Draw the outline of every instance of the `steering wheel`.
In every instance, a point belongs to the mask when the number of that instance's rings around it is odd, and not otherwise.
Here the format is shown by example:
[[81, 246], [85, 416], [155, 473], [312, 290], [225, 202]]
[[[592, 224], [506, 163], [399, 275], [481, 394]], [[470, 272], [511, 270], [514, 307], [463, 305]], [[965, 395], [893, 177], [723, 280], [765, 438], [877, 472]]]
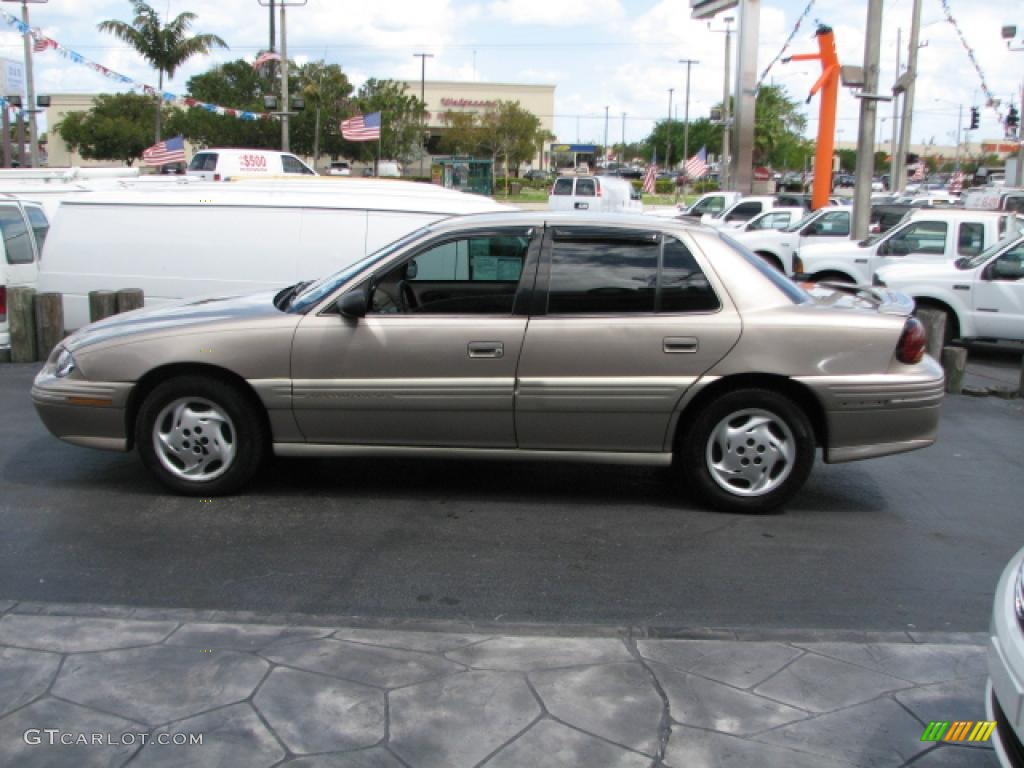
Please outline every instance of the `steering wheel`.
[[399, 304], [404, 312], [408, 312], [416, 310], [419, 306], [419, 302], [415, 294], [408, 281], [403, 279], [398, 284], [399, 298]]

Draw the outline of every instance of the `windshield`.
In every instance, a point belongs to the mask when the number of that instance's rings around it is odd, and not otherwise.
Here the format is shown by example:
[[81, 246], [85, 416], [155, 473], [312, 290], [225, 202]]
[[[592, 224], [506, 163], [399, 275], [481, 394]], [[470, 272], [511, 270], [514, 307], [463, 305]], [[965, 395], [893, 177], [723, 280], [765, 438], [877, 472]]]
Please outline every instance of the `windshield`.
[[428, 231], [430, 227], [424, 227], [408, 234], [335, 273], [312, 283], [294, 297], [287, 309], [291, 313], [303, 313], [334, 291], [353, 276], [369, 266], [381, 261]]
[[980, 266], [997, 253], [1007, 247], [1019, 240], [1022, 240], [1022, 233], [1014, 231], [986, 249], [973, 256], [959, 259], [955, 264], [959, 269], [966, 270], [973, 269]]
[[815, 211], [808, 214], [794, 224], [782, 231], [789, 232], [796, 232], [800, 230], [805, 226], [823, 214], [825, 210], [821, 210]]

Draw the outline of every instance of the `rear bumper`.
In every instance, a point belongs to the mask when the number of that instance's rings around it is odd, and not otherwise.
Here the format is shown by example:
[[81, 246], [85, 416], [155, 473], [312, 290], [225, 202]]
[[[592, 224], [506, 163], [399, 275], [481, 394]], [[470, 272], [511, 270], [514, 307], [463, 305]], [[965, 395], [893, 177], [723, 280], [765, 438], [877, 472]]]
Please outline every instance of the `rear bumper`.
[[1012, 559], [1001, 577], [995, 593], [987, 657], [989, 680], [986, 703], [989, 718], [997, 723], [993, 744], [1002, 765], [1014, 768], [1024, 768], [1024, 745], [1020, 742], [1024, 729], [1024, 631], [1017, 620], [1014, 604], [1014, 588], [1017, 571], [1024, 556], [1023, 551]]
[[110, 450], [126, 451], [128, 447], [126, 428], [125, 409], [133, 384], [83, 381], [71, 378], [57, 379], [48, 366], [36, 376], [31, 392], [33, 403], [43, 423], [54, 436], [73, 444]]
[[816, 394], [825, 412], [828, 435], [823, 458], [830, 464], [877, 457], [924, 448], [932, 444], [936, 438], [944, 390], [944, 375], [941, 367], [933, 358], [926, 357], [913, 373], [839, 377], [805, 377], [798, 379]]

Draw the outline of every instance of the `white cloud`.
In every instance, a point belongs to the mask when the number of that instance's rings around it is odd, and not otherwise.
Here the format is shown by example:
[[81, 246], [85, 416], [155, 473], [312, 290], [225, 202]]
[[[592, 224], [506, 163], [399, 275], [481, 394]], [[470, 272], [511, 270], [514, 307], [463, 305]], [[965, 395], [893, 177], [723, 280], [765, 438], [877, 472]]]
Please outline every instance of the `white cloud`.
[[511, 24], [568, 27], [577, 27], [589, 24], [610, 25], [624, 17], [624, 11], [619, 0], [563, 0], [559, 3], [548, 0], [497, 0], [488, 7], [489, 13], [494, 19]]

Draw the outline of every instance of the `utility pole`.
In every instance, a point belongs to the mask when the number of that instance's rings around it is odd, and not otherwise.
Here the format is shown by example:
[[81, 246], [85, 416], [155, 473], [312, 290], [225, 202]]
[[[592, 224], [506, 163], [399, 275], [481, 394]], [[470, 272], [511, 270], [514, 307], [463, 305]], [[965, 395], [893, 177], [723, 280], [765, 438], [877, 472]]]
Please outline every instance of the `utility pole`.
[[760, 0], [741, 0], [737, 71], [734, 92], [736, 97], [734, 110], [736, 129], [732, 135], [733, 147], [732, 179], [734, 188], [746, 194], [752, 191], [753, 173], [753, 155], [757, 77], [757, 59], [759, 31]]
[[605, 118], [604, 141], [603, 149], [605, 157], [604, 160], [604, 166], [607, 170], [608, 164], [608, 139], [609, 117], [609, 106], [605, 106]]
[[672, 123], [672, 100], [674, 91], [674, 87], [668, 89], [669, 97], [668, 108], [667, 133], [666, 148], [665, 167], [667, 171], [671, 166], [671, 147], [672, 141], [671, 137]]
[[[36, 103], [34, 84], [32, 49], [33, 44], [29, 14], [28, 3], [45, 3], [49, 0], [20, 0], [22, 7], [21, 20], [27, 31], [22, 35], [23, 39], [26, 84], [27, 88], [27, 104], [23, 104], [19, 117], [19, 122], [24, 113], [28, 113], [29, 129], [30, 163], [31, 167], [37, 167], [39, 159], [38, 155], [37, 124], [36, 116], [38, 111]], [[18, 140], [23, 143], [19, 147], [20, 162], [24, 167], [23, 137]], [[9, 2], [19, 0], [3, 0]]]
[[731, 25], [735, 18], [730, 16], [723, 19], [726, 25], [725, 38], [724, 81], [722, 114], [723, 126], [722, 151], [720, 163], [719, 180], [721, 189], [725, 190], [730, 188], [730, 99], [731, 95], [730, 80], [731, 46]]
[[[424, 166], [426, 150], [425, 145], [425, 88], [425, 62], [426, 58], [432, 58], [434, 54], [424, 53], [416, 53], [412, 56], [421, 58], [421, 106], [424, 112], [421, 116], [420, 134], [421, 144], [420, 173], [421, 178], [425, 176]], [[509, 169], [505, 169], [507, 175]]]
[[958, 116], [957, 133], [956, 142], [957, 140], [955, 159], [955, 172], [959, 173], [961, 166], [961, 140], [962, 118], [963, 106], [961, 103], [958, 108]]
[[[269, 50], [272, 54], [276, 49], [275, 11], [275, 0], [269, 0]], [[274, 63], [272, 60], [268, 62], [268, 73], [272, 83], [274, 73]]]
[[290, 141], [289, 110], [290, 106], [289, 97], [289, 69], [287, 51], [286, 24], [286, 3], [282, 2], [280, 8], [281, 59], [281, 94], [282, 100], [281, 104], [282, 152], [290, 152]]
[[[893, 104], [890, 152], [890, 170], [889, 191], [894, 192], [898, 189], [897, 185], [898, 179], [898, 170], [900, 166], [898, 159], [899, 103], [899, 93], [894, 90], [892, 105]], [[895, 77], [898, 81], [900, 76], [901, 58], [902, 28], [897, 28], [896, 63]]]
[[621, 134], [622, 148], [621, 153], [624, 159], [626, 153], [626, 141], [625, 137], [626, 123], [626, 112], [622, 112], [622, 119]]
[[689, 123], [690, 89], [690, 78], [692, 65], [699, 64], [699, 61], [688, 59], [680, 59], [679, 63], [686, 63], [686, 81], [685, 96], [684, 119], [684, 131], [683, 162], [686, 163], [689, 159], [689, 147], [688, 143]]
[[917, 75], [917, 64], [922, 4], [922, 0], [914, 0], [913, 6], [908, 58], [907, 80], [905, 89], [900, 132], [898, 167], [899, 173], [898, 186], [894, 185], [893, 191], [901, 191], [906, 184], [906, 157], [909, 151], [911, 139], [912, 115], [914, 104], [915, 83]]
[[871, 184], [874, 167], [874, 152], [877, 117], [877, 107], [883, 0], [869, 0], [868, 4], [864, 61], [864, 80], [861, 97], [858, 137], [853, 216], [853, 240], [864, 240], [869, 234]]

